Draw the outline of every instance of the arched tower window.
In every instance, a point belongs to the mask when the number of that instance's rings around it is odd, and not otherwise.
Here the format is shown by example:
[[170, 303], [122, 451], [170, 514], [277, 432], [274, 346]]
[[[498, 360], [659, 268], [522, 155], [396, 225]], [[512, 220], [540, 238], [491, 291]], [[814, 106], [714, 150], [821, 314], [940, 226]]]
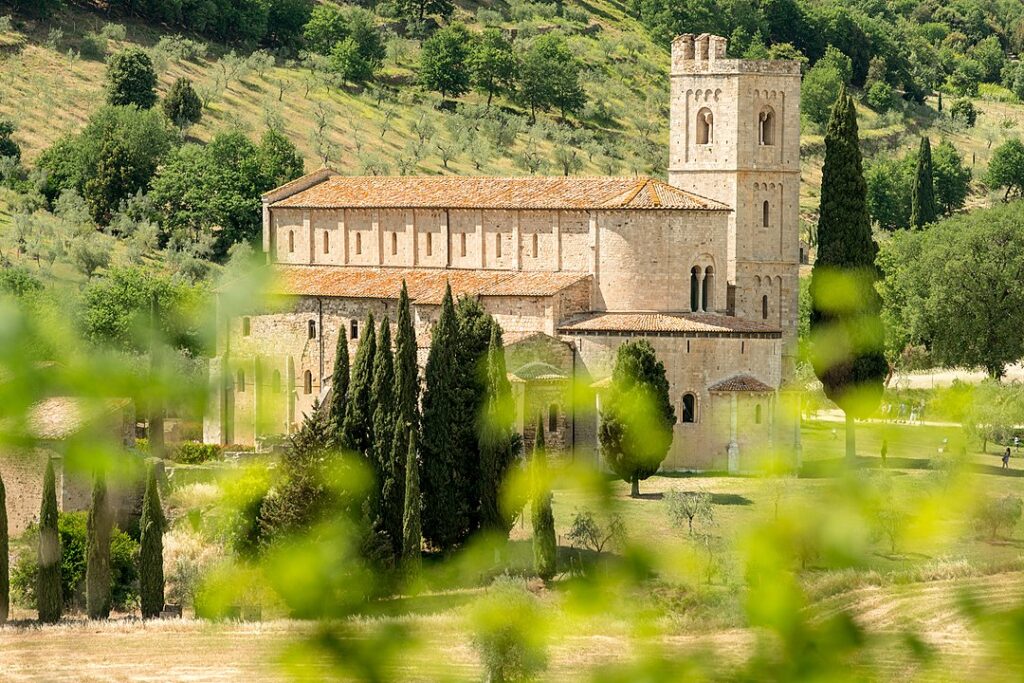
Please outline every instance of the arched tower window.
[[312, 375], [310, 370], [305, 370], [303, 377], [303, 382], [304, 392], [307, 396], [312, 393]]
[[769, 106], [760, 112], [759, 117], [759, 144], [763, 146], [769, 146], [774, 145], [775, 113]]
[[762, 408], [761, 404], [755, 404], [755, 424], [762, 424]]
[[712, 112], [706, 108], [702, 108], [697, 112], [696, 133], [696, 143], [700, 145], [706, 145], [713, 144], [714, 140], [714, 118]]
[[240, 369], [237, 371], [236, 382], [236, 388], [238, 392], [245, 392], [246, 385], [245, 384], [245, 375], [244, 370]]
[[558, 406], [555, 404], [551, 404], [548, 409], [548, 431], [553, 432], [557, 430], [558, 426]]
[[274, 370], [272, 376], [272, 391], [275, 393], [280, 393], [281, 389], [281, 374], [279, 370]]
[[762, 318], [767, 320], [769, 312], [769, 299], [767, 295], [763, 295], [762, 300]]
[[294, 231], [289, 230], [288, 235], [288, 249], [289, 253], [294, 253]]
[[308, 339], [312, 340], [316, 338], [317, 331], [316, 320], [308, 320]]
[[683, 423], [696, 423], [696, 413], [697, 403], [696, 396], [692, 393], [686, 393], [682, 399], [682, 411], [680, 421]]
[[713, 267], [709, 266], [705, 269], [702, 286], [702, 310], [706, 312], [713, 310], [714, 304], [714, 272]]
[[696, 312], [699, 310], [700, 300], [700, 269], [695, 266], [691, 269], [690, 288], [690, 312]]
[[770, 224], [770, 204], [768, 200], [764, 200], [762, 204], [762, 226], [767, 228]]

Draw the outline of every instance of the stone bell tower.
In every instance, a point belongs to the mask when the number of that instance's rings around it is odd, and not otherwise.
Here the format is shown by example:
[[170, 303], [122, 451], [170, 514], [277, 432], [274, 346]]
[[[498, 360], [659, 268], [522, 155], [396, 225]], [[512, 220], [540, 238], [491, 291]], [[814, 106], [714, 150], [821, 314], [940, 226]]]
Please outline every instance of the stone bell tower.
[[800, 85], [799, 62], [727, 59], [727, 40], [721, 36], [683, 34], [672, 43], [669, 183], [733, 207], [729, 227], [727, 264], [715, 264], [717, 271], [728, 274], [728, 312], [743, 318], [778, 324], [783, 332], [784, 376], [791, 376], [796, 348], [799, 281]]

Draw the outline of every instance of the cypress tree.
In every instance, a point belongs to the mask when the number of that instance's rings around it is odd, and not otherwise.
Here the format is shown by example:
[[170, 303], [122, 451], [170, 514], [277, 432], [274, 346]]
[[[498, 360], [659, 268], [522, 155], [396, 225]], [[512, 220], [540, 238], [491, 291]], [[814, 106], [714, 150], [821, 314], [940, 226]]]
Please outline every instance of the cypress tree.
[[406, 475], [405, 480], [403, 525], [403, 563], [407, 572], [414, 574], [419, 570], [421, 562], [421, 500], [419, 482], [419, 465], [417, 455], [417, 445], [416, 432], [408, 429], [407, 436], [408, 448], [405, 466]]
[[514, 409], [510, 384], [507, 377], [500, 327], [496, 323], [492, 326], [487, 358], [487, 392], [479, 426], [480, 476], [480, 528], [506, 536], [511, 529], [512, 517], [501, 510], [501, 487], [514, 460], [517, 440], [514, 430]]
[[349, 394], [350, 371], [349, 364], [348, 341], [346, 332], [343, 326], [340, 331], [335, 351], [334, 364], [331, 379], [332, 384], [331, 395], [328, 407], [331, 437], [334, 444], [339, 448], [347, 448], [348, 445], [344, 431], [346, 410]]
[[487, 355], [492, 328], [497, 324], [476, 298], [464, 297], [457, 302], [455, 308], [458, 325], [458, 343], [455, 354], [457, 368], [462, 370], [456, 377], [456, 397], [459, 402], [456, 414], [462, 416], [451, 428], [458, 470], [463, 474], [459, 484], [459, 495], [466, 509], [466, 517], [460, 540], [465, 540], [468, 535], [481, 527], [480, 508], [482, 476], [478, 421], [486, 408], [487, 384]]
[[159, 616], [164, 604], [163, 543], [163, 538], [166, 522], [162, 509], [157, 482], [155, 466], [149, 472], [143, 503], [142, 515], [140, 522], [140, 596], [142, 618], [151, 618]]
[[848, 459], [855, 457], [855, 418], [870, 415], [879, 403], [888, 367], [884, 355], [884, 331], [879, 314], [881, 302], [874, 285], [879, 276], [875, 261], [877, 246], [872, 238], [855, 111], [852, 99], [844, 90], [833, 107], [825, 136], [826, 153], [823, 171], [818, 230], [818, 253], [810, 284], [811, 306], [811, 359], [816, 374], [823, 384], [825, 394], [843, 410], [846, 416], [846, 451]]
[[911, 227], [919, 229], [935, 221], [939, 217], [935, 199], [931, 149], [929, 137], [923, 136], [921, 141], [917, 164], [916, 172], [912, 186], [911, 205]]
[[461, 411], [457, 389], [459, 385], [459, 374], [466, 371], [456, 363], [456, 348], [459, 343], [458, 326], [450, 285], [446, 289], [438, 320], [434, 327], [425, 372], [425, 385], [422, 408], [421, 477], [420, 483], [423, 498], [421, 522], [423, 536], [432, 546], [444, 550], [452, 549], [461, 539], [466, 525], [467, 512], [466, 501], [459, 496], [464, 486], [464, 474], [458, 466], [458, 444], [453, 427], [467, 418]]
[[87, 593], [87, 613], [90, 619], [108, 619], [111, 608], [111, 580], [110, 551], [113, 517], [109, 502], [105, 477], [102, 472], [97, 471], [94, 480], [92, 503], [88, 518], [87, 559], [86, 585]]
[[56, 496], [55, 475], [52, 460], [48, 460], [44, 476], [39, 529], [37, 596], [37, 606], [40, 621], [44, 623], [56, 623], [61, 619], [63, 605], [60, 560], [61, 553], [58, 529], [58, 512]]
[[[418, 375], [416, 333], [413, 324], [407, 287], [404, 280], [399, 300], [395, 347], [395, 387], [394, 391], [397, 419], [415, 431], [419, 423], [419, 379]], [[405, 451], [403, 447], [402, 455], [404, 461]]]
[[373, 398], [372, 391], [373, 373], [376, 351], [376, 337], [374, 316], [370, 313], [365, 321], [363, 334], [360, 340], [352, 368], [343, 430], [348, 443], [349, 448], [372, 461], [373, 431]]
[[390, 322], [386, 315], [381, 322], [374, 364], [372, 388], [373, 406], [373, 464], [376, 469], [376, 490], [380, 498], [378, 528], [388, 534], [395, 555], [399, 555], [400, 547], [404, 484], [400, 485], [395, 481], [396, 469], [392, 460], [392, 443], [395, 436], [394, 365], [391, 347]]
[[5, 487], [1, 476], [0, 479], [0, 625], [7, 622], [9, 615], [10, 596], [9, 569], [9, 537]]
[[556, 562], [557, 548], [552, 507], [552, 495], [548, 487], [543, 425], [543, 419], [539, 416], [537, 426], [532, 462], [532, 503], [531, 516], [533, 535], [534, 567], [539, 577], [546, 581], [551, 579], [556, 571]]

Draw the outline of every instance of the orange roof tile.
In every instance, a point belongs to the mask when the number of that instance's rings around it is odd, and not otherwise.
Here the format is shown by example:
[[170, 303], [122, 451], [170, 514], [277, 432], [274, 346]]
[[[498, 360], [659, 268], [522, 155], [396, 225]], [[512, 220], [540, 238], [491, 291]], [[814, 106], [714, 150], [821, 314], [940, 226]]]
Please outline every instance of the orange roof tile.
[[[291, 194], [273, 203], [271, 207], [323, 208], [409, 208], [582, 210], [619, 209], [731, 210], [726, 205], [685, 191], [653, 178], [611, 177], [470, 177], [450, 176], [379, 176], [357, 177], [331, 176], [308, 188]], [[281, 196], [276, 189], [267, 195]]]
[[743, 334], [766, 334], [774, 337], [781, 336], [780, 329], [760, 322], [729, 316], [715, 314], [646, 312], [642, 313], [627, 313], [610, 312], [587, 314], [560, 325], [559, 331], [565, 333], [640, 333], [726, 336], [738, 333]]
[[709, 387], [709, 391], [714, 392], [741, 392], [768, 393], [776, 391], [772, 387], [749, 375], [742, 374], [731, 377], [721, 381]]
[[419, 304], [441, 304], [446, 285], [450, 283], [454, 295], [497, 296], [521, 296], [544, 297], [553, 296], [569, 286], [588, 280], [591, 276], [584, 273], [469, 270], [417, 269], [291, 265], [274, 265], [276, 278], [270, 289], [275, 294], [294, 295], [397, 299], [404, 279], [408, 288], [410, 299]]

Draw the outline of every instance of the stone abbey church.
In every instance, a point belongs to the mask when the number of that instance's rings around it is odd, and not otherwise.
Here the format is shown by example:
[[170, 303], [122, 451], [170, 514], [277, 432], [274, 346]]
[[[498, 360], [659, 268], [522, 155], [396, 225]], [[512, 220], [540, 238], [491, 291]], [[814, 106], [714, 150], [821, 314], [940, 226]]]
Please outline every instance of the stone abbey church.
[[395, 321], [401, 282], [408, 283], [423, 364], [446, 284], [459, 296], [475, 296], [502, 326], [519, 425], [529, 446], [541, 415], [546, 444], [575, 459], [598, 459], [598, 414], [619, 344], [632, 339], [648, 338], [666, 369], [678, 423], [664, 469], [749, 470], [759, 452], [771, 447], [793, 447], [797, 434], [779, 391], [793, 364], [798, 316], [800, 66], [795, 62], [728, 59], [725, 38], [705, 34], [677, 36], [672, 45], [669, 181], [628, 177], [344, 177], [323, 168], [263, 196], [263, 247], [274, 274], [273, 291], [289, 302], [285, 310], [254, 307], [248, 314], [220, 321], [217, 357], [210, 363], [215, 390], [204, 428], [207, 442], [248, 444], [297, 429], [305, 413], [329, 392], [336, 341], [343, 332], [353, 354], [368, 312]]

